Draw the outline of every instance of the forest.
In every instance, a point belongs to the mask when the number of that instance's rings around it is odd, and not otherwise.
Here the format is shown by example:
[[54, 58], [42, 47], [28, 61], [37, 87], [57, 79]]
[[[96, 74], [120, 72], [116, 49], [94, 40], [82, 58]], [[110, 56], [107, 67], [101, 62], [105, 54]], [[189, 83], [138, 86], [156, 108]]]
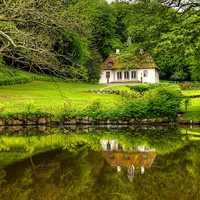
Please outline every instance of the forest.
[[101, 64], [115, 49], [119, 49], [126, 54], [133, 54], [140, 48], [144, 49], [150, 53], [153, 57], [160, 69], [160, 75], [162, 79], [180, 81], [193, 81], [200, 80], [200, 11], [199, 13], [200, 3], [196, 0], [183, 1], [169, 0], [138, 0], [133, 2], [119, 1], [120, 0], [109, 3], [105, 0], [0, 0], [0, 62], [4, 65], [11, 65], [18, 68], [33, 72], [50, 74], [62, 78], [89, 81], [97, 81], [99, 77]]

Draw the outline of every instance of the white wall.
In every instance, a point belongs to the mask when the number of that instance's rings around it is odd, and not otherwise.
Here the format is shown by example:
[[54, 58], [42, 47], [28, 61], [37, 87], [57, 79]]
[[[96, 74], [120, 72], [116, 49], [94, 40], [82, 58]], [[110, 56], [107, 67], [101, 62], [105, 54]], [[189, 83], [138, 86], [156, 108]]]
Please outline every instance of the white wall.
[[[124, 78], [124, 72], [128, 70], [102, 70], [101, 76], [99, 82], [99, 83], [103, 84], [107, 84], [106, 72], [110, 72], [110, 77], [109, 82], [119, 82], [136, 81], [141, 81], [141, 76], [144, 83], [155, 83], [159, 82], [159, 74], [157, 69], [138, 69], [134, 70], [129, 70], [129, 80], [125, 79]], [[131, 79], [131, 71], [137, 71], [137, 79]], [[121, 80], [117, 80], [117, 72], [120, 71], [122, 72], [122, 78]], [[147, 77], [144, 77], [144, 70], [147, 70]]]
[[103, 84], [107, 84], [106, 72], [110, 72], [110, 77], [109, 82], [111, 82], [115, 81], [115, 71], [113, 70], [102, 70], [100, 78], [99, 83]]
[[[156, 78], [156, 74], [157, 70], [155, 69], [139, 69], [138, 72], [138, 80], [141, 81], [141, 76], [143, 80], [143, 83], [154, 83], [159, 82], [159, 79]], [[148, 75], [146, 76], [148, 77], [144, 77], [144, 70], [147, 70]]]
[[159, 70], [157, 69], [155, 70], [156, 76], [156, 82], [157, 84], [160, 80], [159, 75]]
[[[109, 151], [107, 150], [114, 151], [118, 151], [123, 149], [122, 145], [120, 149], [119, 150], [120, 143], [119, 145], [118, 141], [114, 140], [100, 140], [100, 141], [102, 148], [103, 151]], [[110, 149], [108, 149], [108, 142], [110, 146]]]

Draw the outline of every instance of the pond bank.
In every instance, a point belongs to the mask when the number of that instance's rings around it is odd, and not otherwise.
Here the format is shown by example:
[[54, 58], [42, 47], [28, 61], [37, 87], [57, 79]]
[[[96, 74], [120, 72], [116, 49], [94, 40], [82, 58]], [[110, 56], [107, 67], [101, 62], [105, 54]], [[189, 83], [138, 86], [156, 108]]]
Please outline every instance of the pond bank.
[[70, 133], [100, 133], [103, 131], [117, 131], [122, 132], [120, 131], [130, 132], [134, 131], [139, 132], [150, 130], [166, 130], [183, 129], [187, 130], [188, 129], [195, 128], [199, 129], [200, 125], [184, 125], [170, 124], [172, 125], [166, 124], [157, 124], [155, 125], [114, 125], [116, 126], [110, 125], [75, 125], [55, 126], [37, 125], [21, 126], [0, 126], [0, 135], [29, 135], [50, 135], [54, 134], [58, 132], [61, 132], [65, 134]]
[[112, 127], [121, 126], [133, 126], [154, 125], [200, 125], [200, 121], [185, 120], [182, 116], [183, 115], [179, 115], [176, 121], [169, 120], [168, 118], [143, 119], [128, 119], [116, 120], [94, 119], [89, 117], [79, 118], [70, 118], [56, 119], [51, 116], [47, 115], [41, 115], [23, 116], [19, 116], [19, 118], [16, 114], [16, 116], [10, 117], [9, 118], [5, 117], [6, 118], [2, 117], [0, 119], [0, 127], [5, 126], [41, 126], [39, 125], [46, 126], [77, 126], [108, 126]]

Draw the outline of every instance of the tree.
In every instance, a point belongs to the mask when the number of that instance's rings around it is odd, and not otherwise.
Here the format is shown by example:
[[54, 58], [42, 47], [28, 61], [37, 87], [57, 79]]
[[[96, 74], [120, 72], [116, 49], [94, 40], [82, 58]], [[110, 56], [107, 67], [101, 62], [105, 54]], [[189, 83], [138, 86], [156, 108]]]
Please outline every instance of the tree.
[[79, 15], [69, 6], [64, 2], [59, 0], [39, 1], [30, 0], [26, 1], [14, 0], [16, 1], [5, 1], [1, 2], [0, 10], [2, 14], [0, 17], [0, 49], [1, 49], [0, 53], [9, 64], [13, 64], [17, 67], [24, 68], [31, 71], [47, 72], [56, 75], [70, 77], [70, 74], [67, 74], [68, 68], [73, 67], [78, 67], [85, 64], [89, 57], [88, 43], [85, 35], [89, 34], [87, 30], [87, 20], [79, 20], [84, 18], [83, 16]]
[[167, 78], [171, 78], [177, 80], [190, 80], [191, 78], [194, 80], [199, 80], [198, 76], [199, 64], [199, 57], [198, 50], [200, 38], [199, 31], [200, 25], [199, 20], [200, 22], [200, 17], [198, 13], [194, 11], [191, 13], [193, 14], [189, 13], [183, 16], [179, 17], [177, 23], [173, 24], [170, 31], [162, 34], [160, 41], [157, 46], [154, 50], [155, 56], [160, 67], [163, 77]]

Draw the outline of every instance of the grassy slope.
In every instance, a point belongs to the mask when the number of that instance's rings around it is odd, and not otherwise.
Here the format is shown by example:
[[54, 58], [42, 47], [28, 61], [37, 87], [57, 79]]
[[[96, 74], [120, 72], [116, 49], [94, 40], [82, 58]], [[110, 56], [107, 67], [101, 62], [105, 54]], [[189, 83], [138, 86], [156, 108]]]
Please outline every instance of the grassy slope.
[[33, 105], [38, 108], [42, 111], [49, 111], [53, 113], [57, 113], [61, 109], [62, 109], [65, 103], [71, 106], [77, 106], [82, 107], [87, 105], [87, 104], [97, 100], [101, 101], [105, 106], [111, 106], [120, 101], [120, 96], [108, 94], [96, 94], [87, 92], [88, 90], [93, 89], [99, 89], [106, 86], [103, 85], [82, 83], [51, 82], [41, 81], [35, 81], [21, 85], [3, 86], [0, 87], [0, 105], [5, 112], [11, 111], [14, 112], [22, 111], [28, 107]]
[[10, 67], [9, 67], [5, 65], [0, 62], [0, 85], [9, 85], [18, 83], [22, 83], [31, 82], [33, 80], [38, 78], [39, 80], [41, 77], [41, 80], [43, 76], [38, 75], [31, 73], [20, 70]]
[[[68, 106], [83, 107], [88, 105], [88, 104], [97, 100], [101, 102], [106, 106], [111, 107], [121, 101], [120, 96], [109, 94], [99, 94], [86, 92], [89, 90], [94, 89], [106, 89], [129, 90], [124, 86], [108, 86], [95, 84], [77, 83], [69, 83], [57, 81], [53, 82], [51, 77], [47, 76], [38, 75], [11, 68], [4, 65], [0, 64], [0, 85], [3, 83], [14, 84], [7, 86], [0, 86], [0, 107], [0, 111], [7, 112], [18, 112], [25, 111], [28, 109], [36, 109], [42, 111], [47, 111], [56, 114], [58, 114], [61, 109], [63, 109], [64, 105]], [[188, 111], [183, 117], [188, 120], [200, 121], [200, 98], [195, 98], [191, 99]], [[195, 90], [184, 90], [183, 94], [187, 96], [197, 95], [200, 94], [200, 88]], [[16, 85], [15, 83], [27, 83], [25, 84], [20, 84]], [[48, 82], [40, 80], [51, 80]], [[184, 104], [181, 109], [184, 111]]]
[[0, 86], [5, 85], [11, 85], [20, 84], [29, 83], [35, 80], [46, 81], [53, 81], [58, 80], [60, 81], [61, 79], [53, 77], [48, 75], [42, 74], [38, 74], [25, 71], [11, 67], [1, 63], [1, 59], [0, 61]]
[[51, 112], [55, 114], [59, 113], [60, 109], [63, 109], [64, 105], [72, 106], [76, 106], [82, 107], [87, 105], [87, 104], [97, 100], [101, 101], [105, 106], [111, 106], [120, 101], [120, 97], [116, 95], [100, 94], [96, 94], [87, 92], [88, 90], [105, 88], [105, 85], [92, 84], [80, 83], [71, 83], [63, 82], [57, 79], [44, 75], [40, 75], [19, 70], [5, 65], [0, 62], [0, 112], [18, 112], [25, 111], [28, 109], [36, 109], [42, 111], [46, 111]]

